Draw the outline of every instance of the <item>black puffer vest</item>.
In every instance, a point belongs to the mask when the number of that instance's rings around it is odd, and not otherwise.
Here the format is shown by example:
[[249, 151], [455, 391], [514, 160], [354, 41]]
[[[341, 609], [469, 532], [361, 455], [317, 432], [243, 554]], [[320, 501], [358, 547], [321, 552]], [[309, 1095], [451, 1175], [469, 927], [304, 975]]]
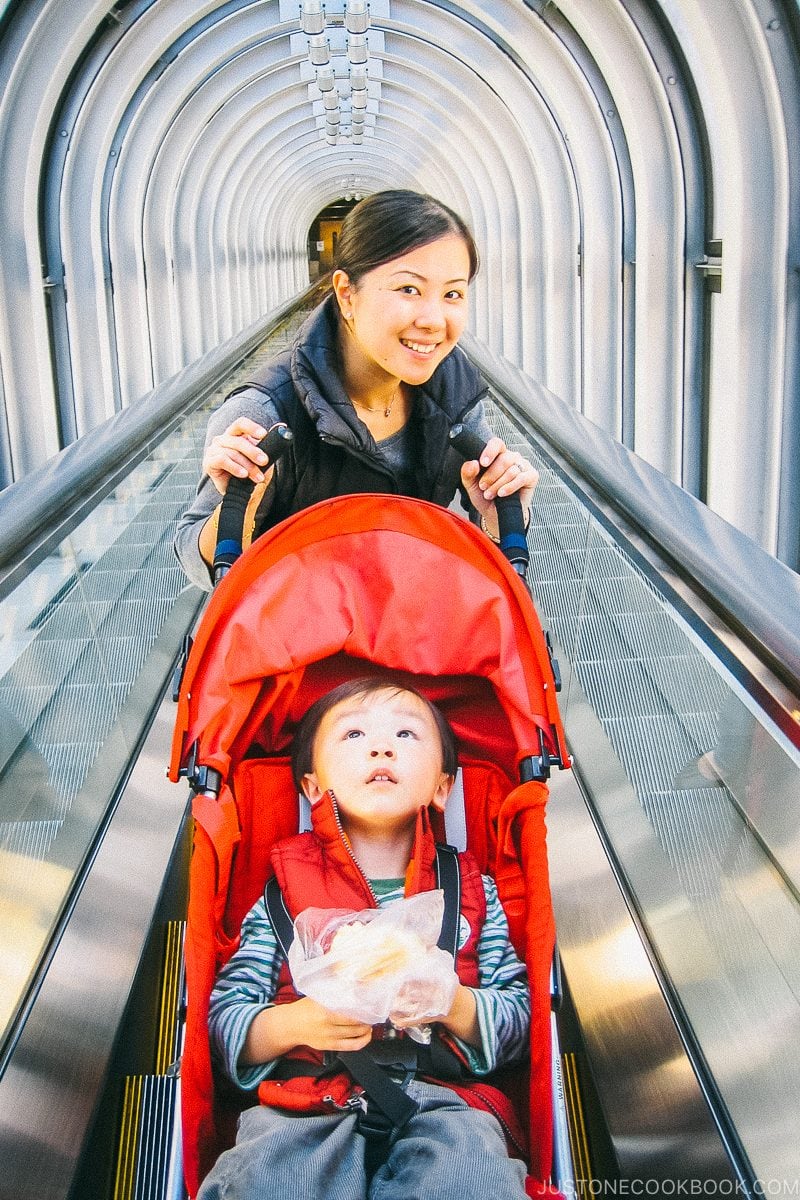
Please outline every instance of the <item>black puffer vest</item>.
[[[277, 464], [275, 479], [275, 497], [269, 512], [269, 526], [321, 500], [345, 494], [372, 492], [397, 493], [400, 489], [392, 471], [381, 459], [374, 439], [359, 419], [341, 384], [335, 298], [330, 295], [305, 321], [292, 348], [274, 360], [240, 389], [253, 388], [266, 393], [295, 436], [292, 448]], [[435, 371], [428, 383], [415, 390], [412, 431], [414, 439], [414, 485], [410, 495], [447, 506], [459, 488], [462, 459], [447, 441], [452, 424], [474, 425], [483, 413], [478, 403], [488, 394], [484, 380], [457, 346]]]

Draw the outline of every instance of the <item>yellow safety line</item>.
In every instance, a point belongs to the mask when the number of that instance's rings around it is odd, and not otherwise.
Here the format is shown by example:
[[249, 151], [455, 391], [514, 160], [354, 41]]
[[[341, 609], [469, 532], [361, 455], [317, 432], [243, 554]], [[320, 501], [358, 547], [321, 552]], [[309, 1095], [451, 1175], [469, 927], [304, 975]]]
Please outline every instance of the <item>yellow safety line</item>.
[[138, 1146], [139, 1122], [138, 1117], [141, 1110], [143, 1081], [143, 1076], [129, 1076], [125, 1080], [123, 1107], [114, 1192], [114, 1200], [129, 1200], [133, 1197]]
[[589, 1142], [584, 1115], [578, 1075], [577, 1058], [573, 1052], [567, 1052], [562, 1057], [562, 1064], [565, 1094], [568, 1110], [568, 1126], [577, 1190], [582, 1200], [587, 1194], [587, 1186], [593, 1178]]
[[157, 1074], [164, 1074], [175, 1058], [179, 997], [181, 938], [182, 922], [168, 922], [166, 929], [164, 967], [162, 975], [162, 986], [155, 1070]]

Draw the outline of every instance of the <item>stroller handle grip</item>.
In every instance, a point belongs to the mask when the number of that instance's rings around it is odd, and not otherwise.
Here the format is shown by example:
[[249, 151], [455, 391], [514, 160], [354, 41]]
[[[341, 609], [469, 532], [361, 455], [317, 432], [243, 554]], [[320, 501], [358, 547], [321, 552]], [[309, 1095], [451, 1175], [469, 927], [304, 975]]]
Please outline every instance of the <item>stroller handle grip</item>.
[[[526, 578], [529, 562], [529, 553], [527, 544], [524, 515], [519, 494], [515, 493], [508, 496], [495, 498], [495, 505], [497, 512], [501, 550], [520, 576]], [[452, 426], [449, 435], [451, 443], [466, 461], [479, 460], [485, 446], [483, 438], [459, 424]]]
[[[214, 585], [226, 574], [235, 560], [241, 555], [244, 525], [247, 507], [255, 487], [254, 482], [248, 478], [231, 477], [221, 504], [213, 566]], [[259, 447], [268, 457], [270, 465], [274, 465], [293, 442], [293, 434], [285, 423], [277, 423], [270, 428], [265, 436], [259, 443]]]

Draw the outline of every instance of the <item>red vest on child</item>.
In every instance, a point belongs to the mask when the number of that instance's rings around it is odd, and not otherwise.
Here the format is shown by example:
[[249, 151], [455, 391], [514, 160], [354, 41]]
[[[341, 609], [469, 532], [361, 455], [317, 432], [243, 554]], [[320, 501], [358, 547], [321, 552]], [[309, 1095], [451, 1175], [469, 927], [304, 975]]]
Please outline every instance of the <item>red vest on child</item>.
[[[308, 906], [359, 910], [378, 907], [375, 896], [353, 855], [341, 826], [335, 804], [329, 792], [312, 809], [313, 832], [303, 833], [277, 843], [271, 853], [271, 861], [287, 908], [293, 919]], [[477, 944], [486, 916], [485, 894], [478, 866], [470, 854], [459, 855], [461, 870], [461, 913], [469, 925], [470, 935], [458, 954], [456, 968], [460, 981], [467, 986], [477, 987], [479, 983]], [[418, 813], [412, 856], [406, 873], [405, 896], [435, 889], [437, 885], [435, 870], [436, 849], [427, 807]], [[276, 1002], [296, 997], [283, 994], [285, 986], [292, 987], [286, 970], [282, 975]]]
[[[349, 847], [330, 792], [312, 807], [313, 830], [279, 842], [272, 850], [271, 861], [288, 911], [293, 919], [311, 903], [316, 907], [358, 910], [377, 907], [375, 896]], [[319, 1078], [299, 1077], [287, 1080], [264, 1080], [258, 1089], [261, 1103], [297, 1111], [322, 1112], [344, 1107], [358, 1089], [347, 1073]], [[477, 944], [486, 918], [485, 892], [478, 865], [468, 851], [459, 855], [461, 875], [461, 916], [469, 926], [469, 937], [459, 949], [455, 966], [461, 984], [479, 987]], [[437, 888], [435, 865], [436, 851], [428, 808], [422, 808], [418, 815], [411, 859], [406, 873], [405, 892], [407, 896]], [[435, 1081], [454, 1088], [469, 1104], [492, 1111], [506, 1128], [512, 1127], [517, 1150], [522, 1137], [509, 1099], [489, 1084], [465, 1081]], [[274, 1003], [288, 1002], [298, 998], [285, 961], [282, 966]], [[308, 1047], [296, 1048], [291, 1058], [321, 1062], [322, 1054]], [[449, 1047], [459, 1054], [452, 1041]]]

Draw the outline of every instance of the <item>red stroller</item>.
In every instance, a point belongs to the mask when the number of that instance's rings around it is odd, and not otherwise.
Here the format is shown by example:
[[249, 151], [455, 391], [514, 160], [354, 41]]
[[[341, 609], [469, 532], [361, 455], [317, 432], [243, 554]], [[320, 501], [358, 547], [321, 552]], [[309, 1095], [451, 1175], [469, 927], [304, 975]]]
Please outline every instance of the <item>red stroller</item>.
[[514, 1082], [516, 1107], [529, 1130], [529, 1193], [540, 1194], [550, 1179], [552, 1150], [550, 976], [554, 939], [545, 842], [546, 779], [551, 764], [568, 765], [548, 648], [526, 586], [499, 551], [473, 526], [451, 512], [422, 501], [372, 494], [338, 498], [297, 514], [262, 536], [228, 573], [210, 600], [183, 673], [170, 770], [173, 781], [186, 774], [192, 786], [195, 828], [186, 942], [188, 1008], [182, 1072], [184, 1171], [190, 1197], [222, 1149], [233, 1142], [241, 1100], [214, 1083], [206, 1024], [209, 996], [218, 969], [235, 950], [242, 919], [264, 889], [273, 842], [298, 832], [298, 802], [286, 754], [296, 722], [316, 698], [347, 678], [390, 669], [440, 706], [456, 732], [462, 775], [466, 840], [482, 871], [494, 876], [518, 953], [527, 963], [532, 1002], [530, 1067]]

